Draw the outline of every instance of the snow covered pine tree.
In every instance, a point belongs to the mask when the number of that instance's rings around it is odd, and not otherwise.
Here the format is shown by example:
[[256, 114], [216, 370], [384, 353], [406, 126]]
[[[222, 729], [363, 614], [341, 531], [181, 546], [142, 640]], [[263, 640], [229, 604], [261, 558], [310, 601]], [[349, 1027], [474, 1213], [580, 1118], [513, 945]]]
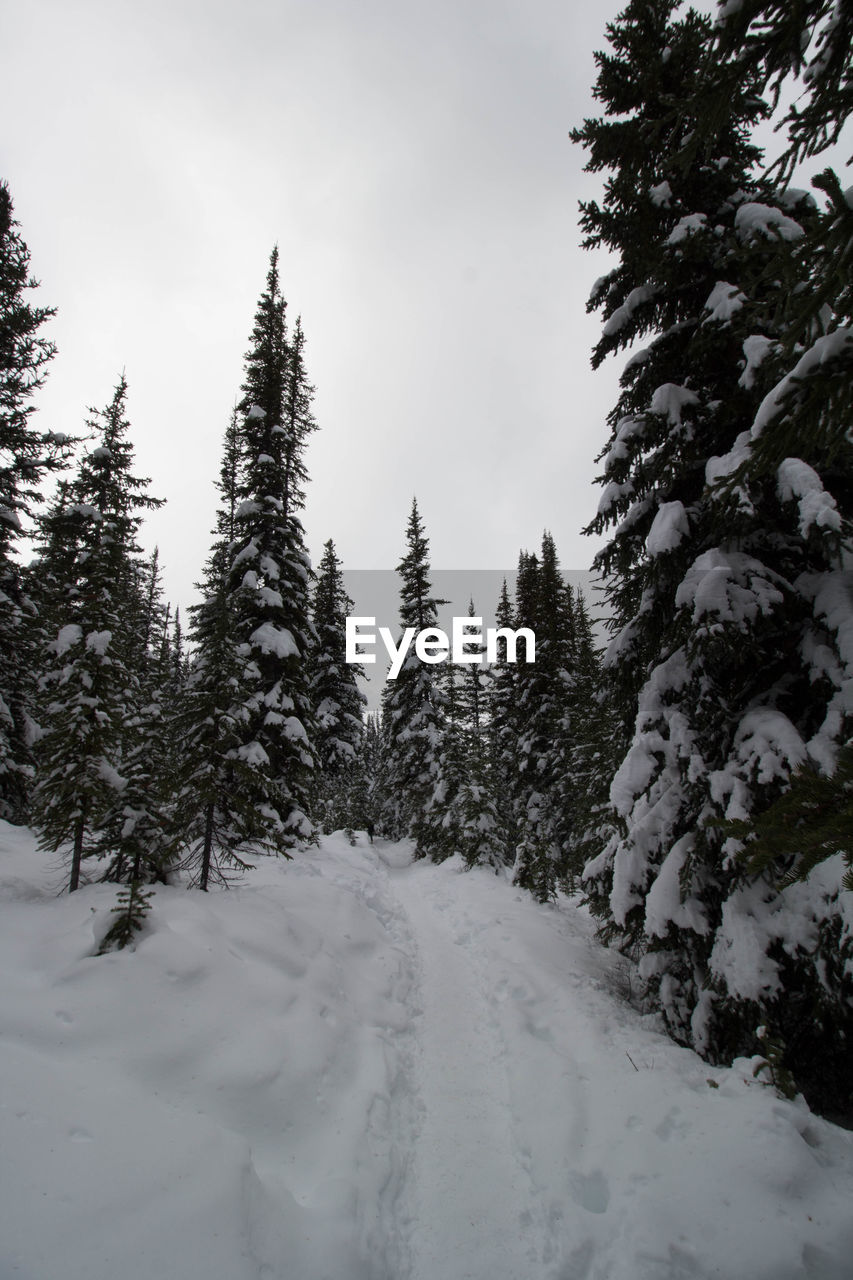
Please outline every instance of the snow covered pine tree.
[[290, 339], [286, 330], [286, 305], [279, 286], [278, 249], [273, 248], [264, 291], [258, 303], [239, 406], [239, 464], [236, 489], [235, 536], [228, 553], [225, 587], [237, 653], [242, 663], [238, 692], [241, 742], [234, 754], [242, 766], [240, 785], [244, 812], [253, 805], [257, 821], [255, 843], [281, 854], [315, 833], [309, 815], [316, 733], [310, 695], [307, 656], [314, 639], [310, 616], [310, 567], [299, 512], [304, 504], [307, 474], [303, 457], [307, 438], [316, 428], [311, 411], [312, 390], [304, 367], [304, 336], [298, 319]]
[[[853, 659], [842, 641], [851, 601], [843, 574], [842, 517], [819, 475], [851, 474], [834, 397], [777, 383], [773, 360], [786, 338], [781, 280], [793, 300], [809, 280], [802, 253], [822, 222], [810, 196], [778, 189], [756, 170], [759, 156], [749, 134], [771, 108], [759, 95], [768, 80], [759, 62], [744, 63], [718, 94], [719, 52], [709, 19], [664, 0], [637, 1], [607, 30], [614, 53], [600, 54], [596, 94], [608, 112], [573, 135], [590, 151], [590, 170], [610, 169], [604, 203], [582, 206], [588, 246], [607, 244], [621, 260], [594, 288], [590, 305], [604, 307], [605, 327], [593, 363], [651, 333], [654, 339], [627, 364], [604, 458], [604, 492], [592, 531], [615, 530], [596, 563], [607, 580], [617, 628], [606, 659], [613, 700], [623, 718], [624, 757], [610, 788], [615, 822], [602, 825], [603, 851], [586, 866], [586, 884], [607, 935], [643, 952], [642, 966], [674, 1035], [715, 1060], [762, 1051], [759, 1024], [782, 1049], [780, 1060], [814, 1104], [841, 1111], [851, 1106], [846, 1071], [853, 1020], [850, 985], [837, 963], [839, 946], [850, 946], [835, 873], [780, 891], [773, 876], [748, 870], [738, 842], [718, 824], [768, 807], [806, 756], [827, 762], [850, 729], [842, 693]], [[785, 411], [806, 399], [822, 429], [815, 435], [802, 415], [793, 433], [810, 460], [778, 458], [776, 468], [760, 467], [750, 446], [784, 402]], [[825, 353], [847, 350], [845, 338], [834, 337]]]
[[572, 739], [570, 707], [575, 654], [573, 600], [561, 576], [554, 539], [547, 531], [543, 535], [540, 558], [522, 552], [518, 578], [516, 627], [531, 627], [536, 637], [536, 663], [518, 665], [515, 676], [518, 717], [518, 776], [516, 782], [516, 820], [518, 835], [514, 880], [544, 903], [555, 897], [557, 882], [568, 859], [573, 798], [569, 781], [569, 761]]
[[[386, 683], [383, 695], [382, 712], [384, 776], [380, 788], [386, 802], [380, 818], [383, 831], [395, 840], [409, 835], [415, 839], [417, 857], [431, 856], [439, 860], [446, 855], [439, 810], [431, 803], [438, 780], [443, 725], [442, 700], [432, 667], [421, 662], [411, 645], [397, 678]], [[408, 551], [396, 569], [402, 579], [400, 591], [400, 628], [413, 627], [418, 632], [436, 626], [438, 605], [446, 603], [431, 596], [428, 540], [414, 499], [406, 533]]]
[[[55, 601], [44, 599], [43, 606], [55, 629], [44, 656], [39, 712], [42, 730], [37, 746], [38, 775], [34, 798], [35, 824], [43, 848], [54, 851], [71, 844], [70, 892], [78, 889], [84, 857], [123, 859], [119, 844], [133, 815], [123, 814], [116, 829], [116, 813], [129, 780], [120, 773], [123, 753], [145, 769], [132, 736], [141, 725], [135, 718], [140, 708], [140, 672], [133, 662], [141, 647], [134, 629], [140, 618], [140, 565], [136, 534], [142, 518], [138, 513], [161, 504], [147, 493], [148, 481], [132, 474], [133, 454], [125, 411], [127, 384], [122, 376], [109, 405], [90, 419], [87, 426], [101, 437], [98, 445], [82, 458], [75, 480], [63, 488], [61, 498], [42, 525], [45, 543], [43, 582], [57, 593]], [[161, 837], [147, 825], [150, 853]], [[136, 866], [138, 844], [128, 860]], [[141, 745], [143, 759], [148, 744]]]
[[264, 829], [257, 821], [253, 798], [254, 774], [239, 754], [244, 720], [242, 675], [246, 664], [238, 651], [232, 602], [226, 582], [236, 531], [237, 490], [240, 453], [237, 413], [235, 409], [225, 433], [222, 462], [217, 486], [220, 497], [212, 548], [200, 586], [201, 602], [190, 609], [193, 656], [174, 714], [174, 734], [183, 747], [176, 765], [175, 812], [182, 867], [191, 873], [202, 891], [207, 891], [211, 879], [226, 882], [229, 872], [250, 869], [242, 853]]
[[346, 663], [346, 619], [354, 607], [344, 588], [341, 564], [331, 539], [325, 543], [323, 556], [318, 567], [313, 603], [313, 621], [316, 637], [310, 660], [311, 677], [310, 686], [317, 723], [317, 748], [318, 764], [313, 807], [314, 816], [326, 833], [342, 828], [352, 828], [355, 817], [352, 802], [364, 729], [363, 714], [367, 699], [357, 684], [363, 670], [357, 663]]
[[46, 473], [64, 465], [66, 437], [35, 431], [30, 420], [34, 407], [29, 401], [44, 381], [47, 366], [55, 351], [53, 343], [39, 334], [43, 326], [55, 313], [54, 309], [34, 306], [27, 299], [27, 291], [38, 287], [30, 272], [30, 255], [13, 216], [13, 205], [7, 184], [0, 182], [0, 818], [19, 823], [26, 821], [32, 777], [32, 673], [37, 664], [26, 648], [33, 607], [22, 586], [20, 566], [13, 552], [37, 501], [39, 483]]

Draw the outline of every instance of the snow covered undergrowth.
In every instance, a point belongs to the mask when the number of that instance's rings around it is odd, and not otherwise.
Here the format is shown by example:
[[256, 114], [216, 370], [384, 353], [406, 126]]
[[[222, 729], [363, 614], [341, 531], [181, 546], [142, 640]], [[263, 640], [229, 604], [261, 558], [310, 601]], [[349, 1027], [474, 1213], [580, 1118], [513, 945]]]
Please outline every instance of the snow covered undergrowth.
[[151, 1280], [425, 1280], [843, 1280], [853, 1258], [853, 1137], [753, 1081], [750, 1063], [714, 1070], [621, 1002], [625, 962], [595, 944], [589, 919], [570, 903], [542, 908], [491, 872], [411, 862], [405, 846], [351, 846], [338, 835], [288, 863], [261, 858], [257, 870], [228, 892], [157, 888], [151, 927], [134, 951], [94, 957], [116, 894], [112, 886], [93, 886], [58, 897], [64, 876], [22, 831], [0, 824], [0, 1280]]

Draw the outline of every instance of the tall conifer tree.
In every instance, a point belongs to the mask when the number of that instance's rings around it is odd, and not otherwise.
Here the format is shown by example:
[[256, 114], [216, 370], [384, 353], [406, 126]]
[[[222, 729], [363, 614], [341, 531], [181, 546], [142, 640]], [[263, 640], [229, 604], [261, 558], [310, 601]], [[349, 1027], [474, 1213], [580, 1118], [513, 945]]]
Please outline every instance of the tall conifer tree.
[[241, 741], [235, 755], [244, 767], [245, 803], [253, 806], [260, 823], [258, 842], [281, 853], [314, 834], [308, 811], [315, 758], [315, 727], [309, 689], [307, 658], [314, 637], [309, 615], [310, 566], [299, 513], [304, 502], [305, 469], [304, 450], [308, 435], [316, 428], [310, 409], [313, 391], [305, 375], [303, 335], [298, 323], [292, 343], [287, 340], [286, 303], [280, 291], [277, 247], [272, 253], [265, 287], [257, 308], [238, 413], [240, 454], [234, 539], [229, 550], [225, 586], [240, 661]]
[[44, 324], [55, 314], [55, 309], [33, 305], [27, 295], [38, 286], [30, 271], [30, 255], [13, 215], [13, 206], [7, 183], [0, 183], [0, 817], [16, 822], [26, 821], [32, 777], [31, 673], [39, 658], [27, 648], [34, 614], [32, 603], [24, 589], [16, 549], [39, 497], [39, 483], [47, 473], [63, 465], [67, 441], [60, 435], [35, 430], [31, 418], [35, 408], [32, 398], [42, 384], [56, 347], [42, 334]]
[[355, 783], [355, 769], [364, 732], [363, 714], [367, 699], [357, 683], [362, 667], [346, 662], [345, 620], [354, 607], [344, 588], [341, 564], [332, 540], [328, 540], [318, 568], [313, 601], [313, 620], [317, 639], [311, 656], [311, 695], [316, 714], [318, 764], [315, 795], [315, 816], [326, 832], [353, 825], [355, 815], [350, 812], [351, 791]]
[[133, 475], [133, 454], [125, 405], [127, 385], [123, 376], [108, 407], [92, 416], [87, 425], [101, 442], [82, 459], [76, 479], [65, 489], [63, 504], [54, 508], [44, 530], [46, 546], [57, 551], [66, 580], [61, 582], [56, 565], [48, 567], [47, 576], [59, 590], [59, 605], [47, 609], [57, 628], [47, 648], [40, 713], [42, 732], [37, 749], [39, 773], [35, 797], [35, 823], [43, 847], [52, 851], [71, 845], [70, 890], [78, 888], [83, 857], [104, 855], [102, 830], [129, 780], [120, 772], [127, 728], [139, 704], [139, 640], [134, 628], [139, 619], [139, 549], [135, 538], [142, 519], [140, 512], [161, 505], [147, 493], [148, 480]]
[[[773, 369], [787, 329], [784, 298], [797, 295], [804, 246], [821, 223], [813, 201], [759, 176], [751, 131], [769, 111], [760, 65], [746, 62], [721, 99], [707, 76], [715, 37], [707, 19], [689, 10], [677, 17], [669, 0], [636, 1], [608, 31], [613, 52], [600, 55], [596, 94], [608, 113], [574, 134], [590, 151], [589, 169], [611, 171], [603, 202], [582, 207], [588, 245], [605, 244], [620, 254], [619, 264], [594, 286], [591, 307], [603, 307], [605, 326], [593, 363], [645, 336], [651, 343], [628, 361], [604, 459], [604, 488], [594, 532], [613, 531], [596, 564], [608, 582], [617, 631], [605, 659], [614, 702], [622, 718], [624, 753], [610, 792], [616, 822], [602, 825], [603, 850], [585, 870], [591, 899], [610, 933], [645, 952], [642, 965], [674, 1035], [715, 1058], [758, 1051], [754, 1026], [767, 1025], [803, 1086], [812, 1090], [819, 1071], [828, 1093], [838, 1088], [841, 1045], [832, 1019], [850, 1023], [850, 1006], [819, 957], [838, 920], [829, 894], [778, 893], [768, 877], [749, 874], [718, 823], [768, 806], [808, 752], [825, 753], [842, 729], [836, 676], [844, 667], [837, 625], [843, 606], [833, 574], [838, 565], [842, 516], [811, 461], [778, 456], [771, 467], [750, 466], [749, 446], [785, 399]], [[806, 928], [818, 944], [812, 955], [796, 943]], [[830, 400], [822, 398], [823, 412], [839, 438]], [[834, 660], [818, 670], [812, 656], [817, 649]]]
[[[443, 856], [444, 843], [441, 836], [441, 820], [431, 803], [438, 776], [443, 720], [441, 707], [443, 699], [438, 689], [433, 667], [420, 661], [411, 645], [396, 680], [387, 681], [384, 692], [382, 713], [386, 769], [384, 788], [386, 799], [383, 826], [393, 838], [413, 836], [418, 856]], [[400, 599], [400, 621], [402, 629], [413, 628], [416, 633], [436, 625], [438, 605], [444, 603], [431, 595], [428, 540], [414, 499], [405, 537], [408, 551], [396, 569], [401, 578]]]
[[[500, 846], [504, 863], [513, 865], [518, 837], [518, 817], [516, 811], [516, 796], [518, 788], [518, 743], [520, 727], [515, 682], [518, 667], [508, 661], [506, 639], [499, 634], [497, 646], [497, 661], [489, 668], [487, 690], [488, 714], [487, 733], [490, 770], [493, 781]], [[514, 628], [514, 609], [505, 578], [496, 608], [496, 624], [499, 632]]]

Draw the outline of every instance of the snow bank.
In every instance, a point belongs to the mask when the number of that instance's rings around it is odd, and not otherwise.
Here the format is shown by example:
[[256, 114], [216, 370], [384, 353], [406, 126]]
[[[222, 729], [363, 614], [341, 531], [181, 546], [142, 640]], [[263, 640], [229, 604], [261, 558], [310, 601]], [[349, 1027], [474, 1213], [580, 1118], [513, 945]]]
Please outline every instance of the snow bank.
[[257, 871], [231, 891], [207, 894], [159, 886], [151, 926], [135, 950], [94, 958], [95, 940], [115, 900], [115, 886], [92, 885], [71, 896], [56, 897], [67, 876], [45, 856], [36, 853], [32, 836], [0, 823], [0, 941], [4, 978], [0, 999], [3, 1179], [0, 1191], [0, 1276], [25, 1280], [146, 1280], [158, 1275], [176, 1280], [391, 1280], [397, 1266], [378, 1218], [392, 1213], [395, 1157], [378, 1117], [395, 1113], [413, 968], [372, 870], [377, 861], [369, 851], [332, 839], [323, 852], [288, 863], [259, 858]]
[[752, 1061], [715, 1069], [660, 1034], [655, 1019], [638, 1015], [619, 998], [635, 978], [626, 961], [596, 945], [589, 916], [568, 902], [542, 908], [483, 867], [466, 875], [453, 858], [438, 868], [420, 863], [395, 873], [391, 883], [406, 908], [422, 955], [419, 1051], [413, 1082], [426, 1101], [403, 1205], [411, 1222], [411, 1264], [400, 1280], [703, 1280], [847, 1280], [853, 1237], [849, 1208], [853, 1184], [853, 1136], [811, 1115], [803, 1103], [787, 1103], [754, 1079]]

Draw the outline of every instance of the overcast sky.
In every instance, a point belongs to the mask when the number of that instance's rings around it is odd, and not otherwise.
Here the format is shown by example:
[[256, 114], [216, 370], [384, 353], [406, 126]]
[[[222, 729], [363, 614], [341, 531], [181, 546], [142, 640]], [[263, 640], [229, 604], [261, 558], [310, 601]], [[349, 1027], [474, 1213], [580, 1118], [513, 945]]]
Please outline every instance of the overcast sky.
[[310, 444], [306, 529], [314, 563], [330, 536], [349, 569], [391, 568], [399, 561], [411, 498], [417, 494], [437, 568], [508, 568], [550, 528], [566, 568], [588, 568], [596, 543], [579, 535], [598, 502], [593, 459], [607, 437], [603, 418], [614, 401], [617, 369], [591, 373], [588, 356], [600, 325], [584, 311], [591, 283], [606, 264], [578, 250], [577, 201], [600, 190], [566, 135], [592, 108], [593, 54], [618, 3], [584, 6], [567, 0], [255, 0], [249, 3], [31, 0], [5, 6], [0, 64], [0, 175], [8, 181], [44, 301], [60, 309], [50, 328], [59, 350], [39, 402], [43, 426], [79, 431], [87, 405], [105, 406], [122, 369], [128, 374], [130, 419], [140, 469], [168, 504], [147, 523], [146, 543], [160, 543], [169, 597], [186, 604], [207, 552], [222, 434], [241, 382], [243, 357], [273, 243], [280, 246], [282, 285], [292, 319], [302, 314], [319, 431]]

